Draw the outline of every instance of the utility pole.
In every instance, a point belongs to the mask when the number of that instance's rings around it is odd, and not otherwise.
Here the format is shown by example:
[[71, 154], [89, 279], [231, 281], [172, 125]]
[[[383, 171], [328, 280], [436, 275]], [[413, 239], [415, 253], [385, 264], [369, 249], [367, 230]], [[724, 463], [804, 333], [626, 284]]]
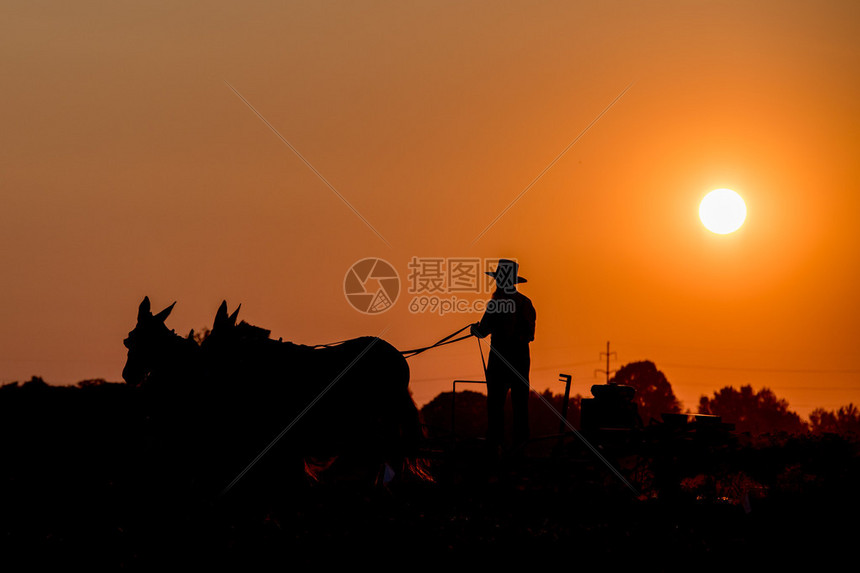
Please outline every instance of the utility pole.
[[601, 352], [600, 355], [601, 357], [606, 356], [606, 370], [595, 370], [595, 375], [598, 373], [604, 373], [606, 377], [606, 384], [609, 384], [609, 379], [611, 374], [617, 372], [617, 369], [610, 370], [610, 357], [614, 354], [617, 360], [617, 352], [610, 352], [610, 343], [611, 342], [607, 341], [606, 348], [606, 352]]

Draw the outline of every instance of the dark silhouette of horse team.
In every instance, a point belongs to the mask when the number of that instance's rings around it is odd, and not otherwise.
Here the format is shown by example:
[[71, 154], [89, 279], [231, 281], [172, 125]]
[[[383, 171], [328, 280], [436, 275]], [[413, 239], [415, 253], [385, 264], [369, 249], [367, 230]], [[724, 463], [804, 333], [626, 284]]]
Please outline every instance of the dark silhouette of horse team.
[[[246, 471], [255, 471], [259, 479], [295, 479], [297, 471], [334, 465], [379, 477], [385, 472], [420, 471], [414, 458], [421, 434], [418, 411], [408, 391], [409, 367], [401, 353], [384, 340], [367, 336], [328, 346], [311, 347], [269, 338], [270, 331], [237, 320], [238, 310], [228, 315], [226, 300], [218, 309], [211, 332], [199, 345], [192, 335], [181, 337], [164, 324], [174, 305], [154, 314], [146, 297], [138, 309], [137, 323], [125, 341], [129, 356], [122, 375], [128, 384], [140, 385], [158, 419], [156, 433], [164, 437], [164, 447], [175, 454], [174, 463], [193, 465], [222, 487]], [[258, 461], [262, 469], [249, 467]]]

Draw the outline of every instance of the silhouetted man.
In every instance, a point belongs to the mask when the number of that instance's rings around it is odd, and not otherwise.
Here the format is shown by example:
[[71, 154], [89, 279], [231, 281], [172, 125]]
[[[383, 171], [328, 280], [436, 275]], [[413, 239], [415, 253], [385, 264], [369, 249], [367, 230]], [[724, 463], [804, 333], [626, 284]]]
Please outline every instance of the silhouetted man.
[[488, 442], [491, 447], [498, 447], [502, 443], [504, 431], [504, 405], [510, 388], [513, 413], [513, 437], [515, 445], [523, 445], [529, 436], [528, 410], [530, 357], [528, 344], [534, 339], [536, 311], [529, 298], [517, 291], [516, 284], [527, 282], [525, 278], [518, 276], [518, 262], [500, 258], [496, 271], [486, 273], [496, 280], [496, 288], [480, 322], [473, 324], [470, 333], [481, 338], [491, 334], [491, 350], [486, 373], [488, 401]]

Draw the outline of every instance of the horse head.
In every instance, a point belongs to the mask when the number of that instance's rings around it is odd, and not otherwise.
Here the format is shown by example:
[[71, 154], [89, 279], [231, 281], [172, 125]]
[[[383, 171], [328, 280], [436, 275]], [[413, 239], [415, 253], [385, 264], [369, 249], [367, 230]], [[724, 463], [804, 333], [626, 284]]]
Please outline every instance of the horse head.
[[175, 302], [155, 315], [151, 312], [149, 298], [145, 297], [141, 303], [138, 310], [137, 324], [124, 341], [124, 345], [128, 350], [128, 358], [122, 373], [123, 379], [129, 384], [138, 385], [145, 381], [155, 369], [166, 364], [170, 357], [175, 356], [174, 350], [176, 338], [181, 338], [165, 326], [165, 321], [175, 306]]

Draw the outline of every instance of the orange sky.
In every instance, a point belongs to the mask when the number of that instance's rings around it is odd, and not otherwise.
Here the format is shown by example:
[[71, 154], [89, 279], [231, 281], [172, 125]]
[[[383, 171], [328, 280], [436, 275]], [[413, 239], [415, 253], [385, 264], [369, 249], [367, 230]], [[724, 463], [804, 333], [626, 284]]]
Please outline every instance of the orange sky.
[[[558, 372], [574, 374], [573, 391], [587, 394], [608, 339], [619, 356], [612, 366], [650, 358], [665, 372], [684, 405], [694, 410], [699, 396], [725, 385], [769, 386], [799, 413], [860, 402], [860, 227], [860, 113], [860, 4], [846, 2], [540, 2], [292, 2], [276, 8], [265, 2], [102, 2], [5, 2], [0, 21], [0, 162], [0, 382], [40, 375], [54, 384], [99, 377], [118, 381], [126, 355], [122, 343], [144, 294], [158, 307], [179, 301], [167, 324], [182, 333], [210, 324], [221, 299], [243, 304], [243, 317], [294, 343], [314, 344], [379, 332], [401, 350], [430, 343], [480, 316], [410, 314], [406, 292], [387, 313], [369, 317], [352, 310], [343, 294], [343, 277], [352, 263], [368, 256], [385, 258], [405, 278], [410, 257], [515, 257], [538, 313], [536, 341], [532, 344], [532, 386], [562, 392]], [[414, 397], [422, 405], [457, 379], [479, 377], [482, 364], [474, 340], [422, 354], [411, 361]], [[726, 237], [708, 233], [698, 220], [697, 205], [707, 190], [729, 186], [745, 198], [750, 215], [741, 230]], [[631, 89], [474, 245], [470, 242], [630, 83]], [[381, 234], [387, 246], [224, 83], [233, 85]]]

